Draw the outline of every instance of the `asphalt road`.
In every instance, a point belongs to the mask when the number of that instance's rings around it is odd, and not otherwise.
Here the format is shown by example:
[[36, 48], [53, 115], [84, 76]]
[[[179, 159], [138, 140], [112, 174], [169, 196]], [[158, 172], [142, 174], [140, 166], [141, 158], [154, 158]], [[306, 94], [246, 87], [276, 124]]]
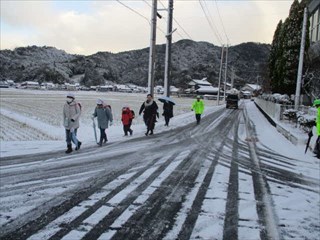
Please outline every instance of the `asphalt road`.
[[[239, 110], [223, 109], [203, 118], [200, 125], [193, 123], [183, 127], [151, 136], [138, 138], [119, 143], [110, 143], [103, 147], [82, 148], [79, 152], [66, 155], [62, 151], [49, 153], [5, 158], [1, 158], [1, 199], [7, 199], [28, 195], [28, 202], [24, 198], [19, 202], [1, 208], [15, 208], [25, 204], [32, 207], [19, 217], [10, 219], [1, 227], [0, 238], [6, 239], [142, 239], [243, 239], [244, 232], [262, 239], [281, 239], [286, 237], [286, 231], [282, 229], [278, 222], [279, 217], [273, 206], [273, 201], [269, 186], [270, 180], [295, 188], [307, 188], [315, 184], [312, 180], [307, 179], [288, 170], [292, 160], [273, 151], [257, 148], [256, 144], [258, 140], [256, 131], [246, 112], [244, 104]], [[248, 207], [257, 217], [245, 218], [241, 211], [244, 203], [249, 203]], [[43, 192], [65, 187], [58, 193], [42, 198]], [[281, 164], [281, 168], [267, 162], [277, 161]], [[215, 226], [210, 228], [211, 219], [215, 221]], [[210, 209], [205, 206], [217, 206], [217, 209]], [[250, 184], [252, 191], [244, 191]], [[203, 230], [207, 223], [207, 230]]]

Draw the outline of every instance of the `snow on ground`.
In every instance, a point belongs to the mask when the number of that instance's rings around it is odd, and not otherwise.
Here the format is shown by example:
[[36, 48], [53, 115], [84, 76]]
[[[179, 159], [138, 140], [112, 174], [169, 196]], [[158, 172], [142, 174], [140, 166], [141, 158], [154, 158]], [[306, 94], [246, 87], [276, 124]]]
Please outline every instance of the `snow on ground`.
[[[62, 150], [66, 148], [64, 139], [65, 133], [62, 124], [62, 112], [63, 106], [67, 92], [63, 91], [46, 91], [32, 90], [10, 89], [1, 89], [1, 101], [0, 116], [1, 120], [0, 153], [1, 157]], [[112, 106], [112, 110], [114, 117], [114, 124], [106, 130], [109, 142], [128, 140], [129, 137], [123, 137], [123, 132], [121, 120], [121, 110], [123, 106], [128, 106], [135, 111], [136, 117], [133, 122], [132, 128], [134, 132], [133, 137], [142, 137], [146, 129], [142, 117], [138, 115], [139, 110], [142, 103], [146, 99], [146, 94], [134, 94], [110, 92], [105, 93], [95, 92], [75, 92], [76, 100], [82, 104], [82, 115], [80, 119], [80, 127], [78, 130], [78, 138], [83, 143], [82, 148], [89, 146], [95, 145], [93, 126], [91, 116], [96, 105], [96, 101], [99, 97]], [[182, 98], [172, 97], [177, 104], [174, 108], [174, 118], [171, 119], [169, 127], [164, 127], [164, 120], [162, 116], [162, 103], [158, 101], [160, 118], [156, 124], [155, 133], [169, 130], [189, 123], [195, 121], [194, 113], [190, 111], [192, 102], [195, 100], [191, 98]], [[217, 107], [215, 101], [209, 100], [205, 100], [206, 108], [203, 116], [224, 106]], [[98, 137], [100, 136], [99, 129], [96, 129]], [[159, 96], [155, 95], [155, 101]]]
[[[279, 224], [283, 230], [286, 239], [298, 236], [306, 236], [307, 240], [315, 236], [314, 232], [315, 226], [308, 227], [309, 222], [315, 223], [319, 222], [320, 203], [319, 195], [320, 189], [312, 189], [312, 185], [299, 188], [274, 181], [273, 176], [267, 176], [273, 203]], [[256, 129], [258, 141], [257, 143], [258, 151], [269, 151], [280, 157], [280, 161], [259, 156], [262, 162], [280, 169], [287, 170], [313, 182], [319, 183], [320, 162], [309, 153], [304, 154], [304, 146], [295, 146], [284, 137], [273, 127], [268, 122], [251, 101], [245, 101], [247, 115]], [[217, 238], [221, 238], [223, 234], [224, 213], [227, 199], [227, 192], [230, 169], [230, 162], [225, 163], [220, 158], [202, 205], [200, 214], [192, 234], [193, 238], [209, 239], [214, 230]], [[7, 156], [34, 152], [53, 151], [65, 148], [63, 127], [48, 123], [40, 117], [34, 118], [24, 112], [23, 108], [14, 108], [19, 105], [10, 106], [7, 100], [10, 96], [5, 97], [1, 94], [1, 101], [4, 97], [6, 103], [6, 108], [1, 108], [1, 115], [25, 124], [31, 129], [36, 129], [52, 136], [62, 136], [60, 140], [54, 141], [1, 141], [1, 156]], [[260, 232], [253, 186], [253, 180], [247, 168], [239, 165], [239, 239], [260, 239]], [[113, 189], [134, 175], [138, 169], [131, 169], [131, 172], [127, 172], [108, 184], [99, 192], [94, 193], [88, 200], [76, 206], [29, 239], [46, 239], [53, 235], [60, 230], [61, 223], [69, 222], [105, 196]], [[109, 201], [108, 206], [104, 206], [82, 222], [78, 229], [74, 229], [65, 238], [79, 238], [89, 231], [100, 220], [104, 217], [151, 175], [160, 166], [154, 165], [148, 169]], [[112, 227], [119, 228], [132, 215], [176, 168], [189, 152], [183, 152], [157, 177], [113, 224]], [[173, 229], [166, 235], [165, 239], [174, 239], [181, 229], [187, 213], [195, 199], [196, 194], [208, 171], [208, 167], [214, 156], [210, 154], [202, 165], [193, 187], [176, 219]], [[162, 117], [156, 125], [156, 132], [168, 131], [195, 121], [193, 112], [189, 112], [192, 99], [175, 99], [178, 103], [175, 109], [175, 116], [170, 123], [170, 127], [165, 127]], [[79, 92], [78, 97], [82, 103], [87, 99], [92, 105], [83, 115], [79, 135], [84, 147], [95, 145], [90, 117], [96, 99], [101, 93]], [[108, 137], [110, 142], [126, 140], [131, 137], [123, 137], [122, 127], [116, 114], [115, 124], [108, 129]], [[121, 112], [122, 99], [127, 102], [128, 94], [112, 93], [108, 97], [115, 113]], [[56, 116], [59, 119], [64, 100], [65, 92], [40, 92], [47, 97], [52, 95], [60, 99]], [[142, 136], [146, 130], [138, 114], [133, 127], [134, 133], [133, 138]], [[146, 95], [130, 95], [133, 107], [136, 112]], [[246, 143], [247, 133], [243, 125], [244, 121], [240, 117], [239, 137], [242, 142]], [[204, 116], [225, 106], [214, 106], [216, 102], [206, 101], [207, 107]], [[115, 233], [112, 229], [102, 234], [100, 239], [107, 239]], [[30, 98], [39, 92], [34, 91], [22, 91], [26, 98]], [[26, 205], [26, 209], [16, 209], [12, 215], [28, 211], [30, 206]], [[163, 158], [159, 160], [158, 164], [166, 161], [168, 155], [162, 152]], [[59, 194], [61, 189], [57, 188], [54, 192], [45, 193], [45, 195]], [[40, 102], [34, 99], [30, 103], [41, 108]], [[73, 186], [72, 179], [67, 177], [65, 180], [67, 185]], [[49, 164], [55, 164], [54, 160], [50, 160], [46, 163], [42, 163], [44, 168]], [[239, 156], [251, 158], [243, 153], [239, 150]], [[224, 154], [229, 151], [229, 147], [225, 146], [223, 150]], [[3, 199], [8, 203], [13, 199]], [[19, 94], [18, 89], [12, 94]], [[96, 154], [101, 154], [98, 148]], [[83, 159], [76, 159], [77, 163]], [[281, 163], [281, 159], [285, 160], [285, 163]], [[137, 143], [134, 147], [140, 147]], [[39, 114], [36, 110], [34, 115]], [[68, 163], [73, 164], [71, 159]], [[26, 195], [21, 197], [27, 199]], [[15, 202], [20, 200], [14, 198]], [[160, 109], [163, 104], [159, 104]], [[24, 165], [20, 167], [28, 167]]]
[[[278, 221], [287, 239], [296, 236], [303, 236], [307, 239], [313, 239], [314, 235], [312, 229], [317, 228], [319, 229], [320, 225], [316, 226], [308, 223], [320, 223], [320, 214], [320, 163], [319, 159], [315, 158], [311, 152], [304, 153], [305, 146], [301, 145], [295, 146], [283, 136], [273, 127], [267, 127], [269, 124], [265, 117], [257, 110], [253, 103], [246, 103], [248, 116], [254, 124], [257, 133], [258, 141], [257, 146], [263, 149], [281, 154], [278, 162], [267, 158], [261, 158], [261, 162], [270, 161], [269, 166], [275, 165], [281, 169], [281, 159], [293, 165], [289, 168], [287, 163], [283, 165], [283, 170], [287, 170], [289, 174], [293, 173], [314, 184], [302, 188], [283, 184], [276, 181], [271, 176], [267, 176], [274, 205], [275, 211], [279, 217]], [[286, 159], [286, 157], [291, 158], [293, 159]], [[301, 185], [297, 183], [298, 187]]]

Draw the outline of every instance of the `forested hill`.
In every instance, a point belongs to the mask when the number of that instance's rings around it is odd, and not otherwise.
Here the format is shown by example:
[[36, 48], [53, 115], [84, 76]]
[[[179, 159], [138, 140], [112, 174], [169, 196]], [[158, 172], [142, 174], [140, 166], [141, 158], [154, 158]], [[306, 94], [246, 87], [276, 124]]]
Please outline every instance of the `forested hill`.
[[[148, 70], [149, 48], [117, 53], [101, 52], [88, 56], [69, 54], [62, 50], [59, 50], [53, 47], [43, 47], [32, 46], [28, 47], [20, 47], [13, 50], [4, 50], [0, 51], [0, 78], [5, 79], [10, 79], [20, 82], [28, 80], [36, 81], [40, 82], [49, 81], [56, 83], [72, 82], [76, 79], [81, 79], [81, 83], [88, 86], [93, 85], [102, 85], [109, 82], [118, 83], [132, 83], [143, 86], [147, 85]], [[220, 63], [221, 47], [205, 42], [197, 42], [189, 40], [182, 40], [172, 44], [172, 83], [178, 87], [186, 87], [186, 83], [192, 78], [199, 79], [207, 77], [210, 82], [217, 86], [219, 73]], [[233, 75], [235, 86], [241, 86], [246, 83], [256, 83], [258, 79], [260, 84], [266, 84], [268, 81], [268, 73], [267, 64], [270, 51], [270, 45], [255, 43], [244, 43], [235, 46], [231, 46], [228, 50], [228, 83]], [[156, 63], [155, 84], [163, 84], [165, 52], [165, 45], [157, 45], [156, 52]]]

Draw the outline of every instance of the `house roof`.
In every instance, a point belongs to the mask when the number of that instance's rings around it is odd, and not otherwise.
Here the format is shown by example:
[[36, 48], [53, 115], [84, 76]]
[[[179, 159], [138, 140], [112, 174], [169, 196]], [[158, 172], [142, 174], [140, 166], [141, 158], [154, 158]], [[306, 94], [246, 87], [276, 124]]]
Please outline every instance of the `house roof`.
[[261, 88], [261, 86], [256, 84], [247, 84], [243, 87], [247, 87], [246, 86], [252, 89], [253, 90], [260, 90]]
[[201, 93], [217, 93], [219, 90], [219, 88], [210, 86], [201, 86], [194, 92]]
[[196, 85], [211, 86], [211, 82], [210, 84], [206, 79], [207, 78], [204, 78], [200, 80], [196, 79], [194, 79], [189, 82], [189, 85], [194, 85], [192, 84]]

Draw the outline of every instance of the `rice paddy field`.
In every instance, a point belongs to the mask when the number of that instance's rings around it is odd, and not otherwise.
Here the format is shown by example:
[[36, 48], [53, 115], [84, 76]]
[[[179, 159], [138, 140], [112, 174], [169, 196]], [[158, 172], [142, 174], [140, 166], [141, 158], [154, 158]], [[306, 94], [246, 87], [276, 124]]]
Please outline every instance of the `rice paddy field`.
[[[61, 91], [29, 90], [23, 89], [0, 89], [0, 99], [1, 103], [0, 108], [0, 141], [26, 141], [49, 140], [60, 140], [64, 139], [61, 129], [63, 130], [62, 121], [62, 110], [66, 99], [67, 91]], [[133, 125], [143, 124], [143, 119], [137, 115], [141, 105], [146, 98], [146, 94], [129, 93], [82, 91], [74, 92], [77, 101], [81, 103], [82, 107], [82, 113], [80, 121], [80, 127], [83, 128], [92, 126], [91, 116], [95, 108], [97, 99], [102, 99], [107, 104], [111, 105], [114, 119], [114, 126], [122, 125], [121, 120], [121, 110], [123, 106], [128, 106], [135, 111], [137, 118], [133, 121]], [[176, 116], [190, 111], [192, 103], [195, 100], [191, 98], [180, 98], [172, 96], [176, 103], [174, 110], [174, 116]], [[157, 100], [159, 96], [155, 95], [155, 99], [158, 104], [160, 117], [161, 119], [163, 104]], [[205, 102], [207, 106], [213, 106], [217, 103], [211, 100]]]

